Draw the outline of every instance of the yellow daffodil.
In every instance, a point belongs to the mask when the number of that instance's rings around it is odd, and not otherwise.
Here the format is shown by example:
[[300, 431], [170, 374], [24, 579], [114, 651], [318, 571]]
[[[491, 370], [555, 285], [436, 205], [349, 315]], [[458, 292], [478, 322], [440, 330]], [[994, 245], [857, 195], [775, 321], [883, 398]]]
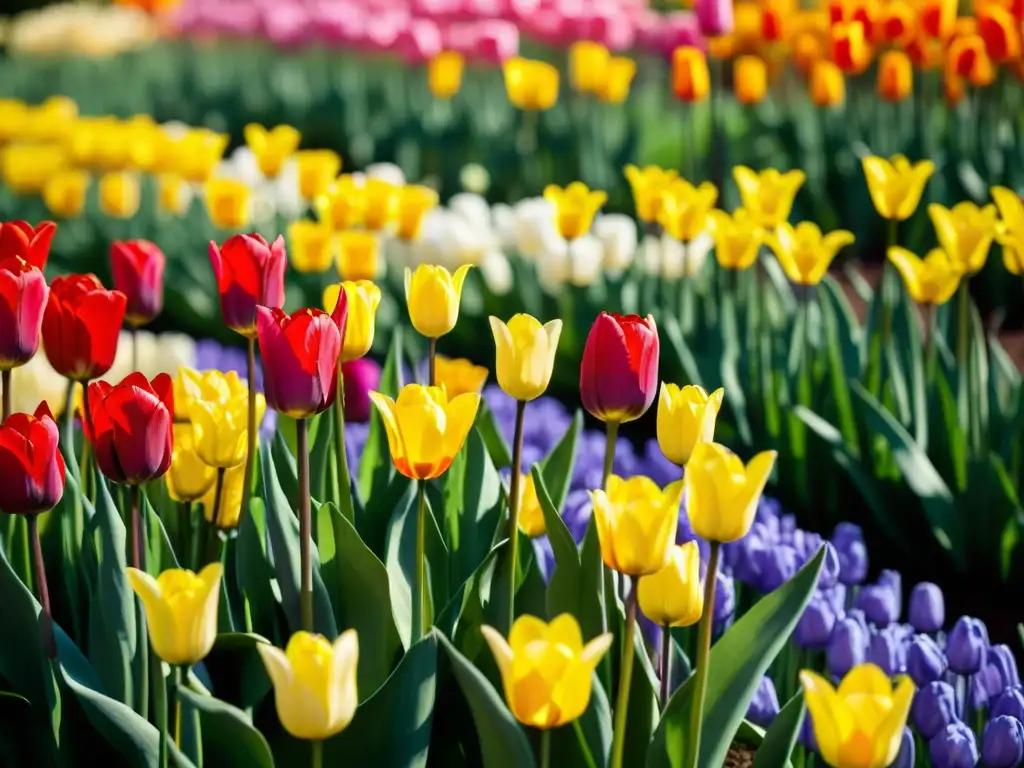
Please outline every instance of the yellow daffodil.
[[[213, 467], [226, 468], [242, 464], [246, 458], [248, 434], [248, 389], [235, 372], [208, 371], [201, 374], [191, 369], [181, 367], [176, 382], [177, 390], [184, 394], [184, 406], [193, 426], [193, 438], [196, 451], [204, 462]], [[256, 394], [257, 424], [261, 423], [265, 410], [265, 399], [261, 392]]]
[[962, 273], [973, 274], [979, 271], [984, 265], [998, 228], [998, 224], [995, 206], [990, 204], [982, 207], [968, 201], [957, 203], [951, 210], [935, 202], [928, 206], [928, 213], [934, 226], [939, 243], [954, 264]]
[[130, 567], [125, 570], [130, 585], [144, 605], [150, 641], [156, 654], [165, 662], [173, 666], [186, 666], [199, 662], [210, 652], [217, 634], [218, 605], [223, 567], [219, 561], [208, 565], [197, 574], [185, 569], [167, 569], [155, 579], [146, 572]]
[[328, 191], [335, 180], [341, 168], [341, 159], [337, 153], [332, 150], [301, 150], [295, 153], [300, 195], [307, 201], [312, 201]]
[[182, 139], [172, 143], [173, 148], [167, 156], [156, 161], [162, 170], [180, 175], [194, 183], [204, 183], [210, 180], [228, 145], [229, 135], [219, 134], [207, 129], [190, 130]]
[[907, 292], [914, 301], [921, 304], [940, 305], [948, 301], [955, 293], [959, 285], [962, 273], [941, 248], [932, 249], [923, 260], [905, 248], [893, 246], [888, 249], [888, 258], [896, 267], [902, 276]]
[[611, 56], [610, 52], [607, 47], [597, 42], [582, 40], [571, 44], [569, 51], [569, 79], [573, 89], [581, 93], [596, 93], [605, 79]]
[[671, 626], [684, 627], [696, 624], [703, 614], [703, 594], [700, 575], [700, 553], [696, 540], [680, 545], [672, 546], [669, 563], [656, 573], [642, 577], [638, 584], [638, 599], [640, 608], [646, 617], [662, 627]]
[[442, 51], [433, 57], [428, 64], [427, 80], [429, 89], [435, 98], [445, 100], [450, 99], [458, 93], [461, 87], [464, 67], [464, 59], [461, 53], [453, 51]]
[[809, 670], [800, 671], [800, 678], [819, 751], [825, 762], [833, 768], [888, 768], [897, 758], [915, 690], [913, 683], [908, 676], [898, 676], [895, 689], [887, 675], [873, 663], [859, 665], [850, 670], [836, 689], [828, 680]]
[[356, 629], [348, 629], [332, 643], [322, 636], [303, 631], [296, 632], [289, 641], [285, 652], [268, 644], [258, 644], [257, 648], [274, 687], [277, 715], [285, 730], [295, 738], [313, 741], [322, 741], [344, 730], [354, 717], [358, 704], [357, 677], [359, 646]]
[[212, 223], [219, 228], [229, 230], [239, 230], [245, 228], [250, 221], [251, 191], [248, 186], [237, 179], [212, 179], [205, 184], [204, 193], [208, 215]]
[[61, 218], [70, 218], [78, 216], [83, 210], [90, 179], [86, 172], [78, 170], [65, 170], [57, 173], [49, 178], [43, 187], [42, 194], [43, 200], [48, 210], [54, 215]]
[[341, 290], [345, 290], [347, 301], [347, 319], [341, 354], [342, 363], [363, 357], [369, 352], [373, 345], [375, 326], [375, 315], [381, 299], [381, 291], [374, 283], [366, 280], [361, 280], [329, 285], [324, 291], [323, 299], [325, 311], [332, 312], [336, 305]]
[[396, 215], [400, 189], [387, 180], [379, 178], [367, 178], [363, 186], [363, 193], [365, 204], [362, 221], [366, 229], [374, 231], [382, 230], [394, 221]]
[[237, 527], [240, 519], [243, 494], [245, 469], [244, 462], [223, 471], [223, 476], [219, 488], [219, 501], [218, 497], [218, 486], [216, 482], [211, 486], [201, 500], [205, 520], [210, 524], [221, 530], [232, 530]]
[[364, 188], [358, 185], [351, 175], [342, 175], [322, 194], [317, 196], [315, 203], [319, 219], [327, 223], [335, 230], [341, 232], [351, 229], [362, 221], [366, 206], [366, 196]]
[[677, 481], [661, 489], [649, 478], [637, 475], [626, 480], [611, 474], [606, 491], [598, 490], [590, 492], [603, 560], [608, 567], [625, 574], [639, 576], [653, 574], [668, 564], [678, 525], [679, 510], [683, 489], [683, 481]]
[[731, 215], [719, 210], [713, 210], [709, 213], [711, 230], [715, 245], [715, 256], [721, 268], [733, 270], [744, 270], [753, 265], [757, 258], [760, 247], [764, 242], [766, 234], [764, 230], [744, 208], [738, 208]]
[[546, 525], [533, 478], [532, 473], [520, 474], [519, 491], [519, 498], [518, 523], [519, 529], [530, 538], [536, 538], [546, 533]]
[[641, 169], [634, 165], [626, 165], [625, 170], [625, 176], [630, 185], [638, 218], [644, 222], [652, 222], [657, 221], [662, 203], [662, 194], [677, 177], [677, 171], [663, 169], [658, 166], [651, 165]]
[[438, 338], [450, 332], [457, 322], [463, 284], [470, 268], [468, 264], [460, 267], [453, 274], [443, 267], [423, 264], [419, 264], [414, 272], [407, 267], [405, 273], [405, 290], [409, 314], [413, 326], [419, 333], [428, 338]]
[[397, 235], [404, 240], [414, 240], [418, 238], [424, 217], [438, 202], [438, 194], [434, 189], [421, 185], [406, 185], [399, 190], [397, 198]]
[[546, 62], [514, 57], [503, 63], [504, 81], [509, 102], [520, 110], [538, 111], [550, 109], [557, 102], [559, 86], [559, 72], [554, 66]]
[[158, 176], [158, 202], [160, 210], [176, 215], [183, 215], [187, 212], [191, 198], [191, 193], [183, 177], [175, 174], [165, 173]]
[[673, 463], [682, 466], [686, 464], [697, 442], [713, 442], [717, 416], [724, 398], [724, 391], [721, 387], [709, 395], [701, 386], [687, 385], [680, 388], [677, 384], [663, 382], [660, 389], [657, 414], [657, 438], [663, 454]]
[[402, 389], [396, 401], [378, 392], [368, 393], [385, 426], [393, 462], [399, 473], [412, 479], [432, 479], [445, 472], [464, 442], [475, 420], [481, 397], [473, 393], [459, 395], [449, 400], [443, 388], [409, 384]]
[[214, 485], [216, 478], [216, 470], [201, 460], [196, 449], [193, 437], [193, 429], [191, 423], [178, 422], [173, 425], [173, 445], [171, 466], [166, 476], [169, 495], [177, 502], [194, 502], [203, 497]]
[[279, 174], [288, 158], [296, 152], [302, 135], [294, 127], [286, 125], [278, 125], [269, 131], [259, 124], [247, 124], [244, 129], [245, 141], [255, 156], [261, 172], [266, 178], [274, 178]]
[[675, 179], [663, 193], [661, 207], [658, 220], [667, 234], [679, 241], [687, 243], [697, 238], [707, 227], [709, 214], [714, 206], [719, 192], [711, 182], [704, 182], [695, 187], [684, 179]]
[[736, 166], [732, 171], [741, 196], [742, 205], [760, 226], [767, 228], [773, 228], [788, 220], [795, 197], [807, 177], [802, 170], [793, 170], [783, 173], [771, 167], [758, 173], [745, 166]]
[[760, 497], [773, 469], [777, 455], [775, 451], [765, 451], [755, 455], [745, 467], [739, 457], [718, 443], [703, 442], [696, 445], [686, 466], [684, 481], [686, 486], [687, 508], [694, 534], [708, 541], [724, 543], [741, 539], [750, 529]]
[[582, 182], [577, 181], [571, 183], [564, 189], [555, 185], [548, 185], [544, 191], [544, 198], [554, 206], [556, 226], [564, 239], [573, 240], [589, 232], [594, 218], [607, 199], [605, 191], [591, 190]]
[[862, 164], [872, 201], [879, 215], [886, 219], [900, 221], [908, 219], [918, 207], [926, 184], [936, 168], [931, 160], [924, 160], [912, 165], [903, 155], [895, 155], [889, 160], [876, 156], [864, 157]]
[[380, 268], [380, 235], [376, 232], [361, 230], [347, 230], [336, 234], [337, 258], [337, 271], [342, 280], [353, 281], [374, 280], [378, 275]]
[[485, 625], [480, 628], [493, 654], [502, 678], [505, 696], [509, 708], [518, 721], [528, 726], [541, 729], [550, 729], [572, 722], [582, 715], [589, 705], [594, 670], [612, 644], [613, 636], [609, 633], [598, 636], [584, 646], [579, 624], [575, 617], [566, 613], [557, 617], [549, 624], [536, 617], [524, 615], [514, 621], [507, 641], [495, 628]]
[[516, 314], [507, 324], [492, 315], [489, 320], [496, 347], [496, 371], [498, 382], [504, 392], [519, 401], [528, 401], [537, 398], [547, 389], [554, 365], [558, 342], [562, 327], [562, 321], [557, 319], [542, 325], [538, 320], [527, 314]]
[[599, 84], [595, 93], [600, 100], [606, 103], [621, 104], [628, 98], [632, 82], [636, 74], [636, 63], [628, 57], [612, 57], [609, 61], [605, 77]]
[[462, 358], [451, 359], [438, 354], [435, 358], [435, 385], [444, 388], [449, 398], [454, 398], [467, 393], [479, 394], [482, 390], [488, 376], [488, 369], [474, 364], [469, 360]]
[[293, 268], [300, 273], [318, 273], [327, 270], [334, 261], [334, 248], [335, 242], [333, 232], [328, 225], [305, 219], [292, 221], [288, 226], [288, 253]]
[[68, 168], [69, 160], [63, 149], [58, 146], [43, 144], [13, 144], [2, 149], [2, 170], [4, 184], [16, 194], [22, 196], [34, 196], [44, 189], [48, 181]]
[[100, 210], [110, 216], [121, 218], [131, 218], [138, 210], [140, 202], [140, 191], [138, 178], [135, 174], [127, 172], [109, 172], [100, 177], [98, 184]]
[[809, 222], [802, 222], [795, 227], [784, 221], [771, 233], [766, 237], [766, 242], [773, 250], [788, 278], [796, 284], [805, 285], [817, 285], [822, 279], [831, 263], [841, 248], [854, 242], [853, 234], [845, 230], [836, 230], [824, 236], [816, 224]]

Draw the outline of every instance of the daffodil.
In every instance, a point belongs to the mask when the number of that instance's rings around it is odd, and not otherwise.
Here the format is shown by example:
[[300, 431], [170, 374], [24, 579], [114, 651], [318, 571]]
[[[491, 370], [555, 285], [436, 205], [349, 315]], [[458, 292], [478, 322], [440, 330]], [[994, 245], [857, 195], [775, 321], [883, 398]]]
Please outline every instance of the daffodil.
[[795, 227], [784, 221], [766, 239], [767, 244], [771, 247], [789, 279], [795, 283], [802, 285], [817, 285], [822, 279], [831, 263], [841, 248], [854, 242], [853, 234], [845, 230], [837, 230], [824, 235], [816, 224], [809, 222], [802, 222]]

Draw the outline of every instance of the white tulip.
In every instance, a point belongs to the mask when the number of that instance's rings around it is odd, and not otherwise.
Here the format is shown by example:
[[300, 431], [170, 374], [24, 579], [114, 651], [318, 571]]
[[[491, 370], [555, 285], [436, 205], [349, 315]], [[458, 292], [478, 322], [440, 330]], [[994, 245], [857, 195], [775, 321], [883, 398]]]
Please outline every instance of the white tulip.
[[601, 277], [604, 250], [601, 240], [590, 234], [585, 234], [569, 243], [570, 281], [574, 285], [580, 287], [588, 286]]
[[480, 264], [480, 271], [489, 290], [494, 294], [500, 296], [507, 295], [513, 288], [513, 276], [511, 266], [505, 254], [498, 250], [490, 250], [485, 255]]
[[365, 173], [366, 178], [374, 178], [381, 179], [390, 183], [395, 186], [400, 187], [406, 185], [406, 178], [401, 168], [397, 165], [390, 163], [376, 163], [368, 166]]
[[597, 218], [593, 226], [593, 233], [600, 239], [604, 249], [603, 260], [603, 266], [605, 270], [614, 273], [622, 272], [629, 267], [632, 262], [637, 249], [637, 231], [635, 222], [632, 218], [624, 214], [607, 214]]

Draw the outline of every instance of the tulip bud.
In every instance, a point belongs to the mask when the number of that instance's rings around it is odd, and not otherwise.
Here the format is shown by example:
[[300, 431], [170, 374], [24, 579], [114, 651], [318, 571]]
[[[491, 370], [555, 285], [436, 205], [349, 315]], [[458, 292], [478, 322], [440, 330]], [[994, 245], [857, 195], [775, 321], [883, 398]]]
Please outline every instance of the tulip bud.
[[79, 216], [84, 208], [86, 195], [90, 180], [88, 173], [75, 169], [59, 170], [46, 178], [41, 191], [43, 201], [49, 212], [60, 218], [73, 218]]
[[737, 58], [734, 63], [734, 90], [736, 98], [739, 103], [748, 105], [760, 103], [765, 97], [767, 90], [767, 67], [764, 60], [757, 56], [744, 55]]
[[216, 469], [203, 462], [196, 451], [193, 436], [193, 428], [191, 423], [173, 423], [173, 444], [171, 465], [166, 476], [169, 495], [177, 502], [191, 502], [199, 500], [212, 488], [216, 480]]
[[675, 96], [682, 101], [690, 103], [700, 101], [706, 98], [710, 90], [710, 75], [706, 57], [703, 51], [693, 46], [679, 46], [673, 51], [672, 62], [672, 85]]
[[361, 358], [369, 352], [373, 344], [375, 328], [375, 314], [381, 298], [380, 289], [371, 281], [346, 281], [340, 284], [329, 285], [324, 291], [323, 298], [324, 307], [327, 312], [332, 312], [338, 302], [340, 290], [344, 290], [347, 301], [347, 319], [341, 355], [341, 361], [347, 362]]
[[654, 318], [649, 314], [645, 320], [637, 315], [623, 316], [602, 312], [593, 324], [586, 341], [581, 368], [580, 387], [583, 406], [594, 417], [606, 422], [622, 423], [635, 420], [644, 414], [653, 402], [657, 387], [657, 375], [660, 345]]
[[519, 509], [518, 524], [521, 531], [532, 539], [542, 536], [546, 531], [546, 525], [542, 510], [537, 493], [532, 473], [528, 473], [520, 475], [519, 494]]
[[288, 224], [288, 240], [291, 263], [297, 273], [319, 273], [328, 269], [334, 262], [334, 241], [332, 229], [326, 224], [305, 219], [298, 219]]
[[943, 594], [939, 586], [931, 583], [924, 582], [915, 585], [911, 593], [909, 603], [909, 620], [911, 624], [918, 632], [933, 633], [941, 631], [945, 622], [945, 610]]
[[910, 59], [904, 51], [892, 50], [883, 54], [879, 61], [878, 85], [877, 90], [880, 97], [888, 101], [896, 102], [904, 100], [911, 94], [913, 87], [913, 69]]
[[503, 64], [504, 80], [509, 101], [518, 109], [532, 111], [540, 111], [550, 109], [557, 102], [559, 86], [559, 72], [554, 66], [546, 62], [529, 60], [514, 56]]
[[767, 675], [763, 675], [747, 709], [747, 720], [763, 728], [768, 728], [780, 711], [780, 707], [776, 690], [772, 679]]
[[899, 619], [898, 606], [895, 592], [889, 587], [881, 583], [864, 587], [858, 592], [855, 602], [855, 606], [863, 610], [869, 622], [879, 627], [885, 627]]
[[737, 456], [721, 445], [714, 443], [698, 443], [687, 465], [685, 479], [688, 508], [693, 531], [700, 537], [708, 541], [727, 542], [742, 538], [750, 529], [760, 496], [774, 467], [777, 452], [767, 451], [756, 454], [745, 467]]
[[[378, 389], [381, 375], [381, 368], [376, 362], [367, 358], [361, 358], [343, 364], [344, 404], [345, 418], [347, 422], [356, 423], [366, 423], [370, 417], [371, 403], [369, 397], [369, 392]], [[353, 458], [350, 463], [353, 467], [356, 463]]]
[[810, 71], [810, 82], [809, 87], [811, 98], [815, 105], [822, 107], [834, 106], [842, 103], [845, 98], [845, 82], [842, 70], [833, 62], [821, 59], [814, 62]]
[[936, 681], [923, 686], [917, 693], [913, 702], [911, 714], [913, 722], [917, 729], [926, 739], [930, 739], [941, 734], [947, 726], [958, 721], [955, 691], [949, 683], [942, 681]]
[[453, 51], [442, 51], [429, 60], [427, 76], [428, 86], [435, 99], [449, 100], [458, 93], [461, 87], [464, 67], [464, 59], [461, 53]]
[[[819, 575], [818, 586], [820, 590], [829, 590], [837, 586], [842, 587], [844, 598], [846, 593], [845, 585], [838, 584], [840, 569], [839, 557], [835, 546], [830, 542], [824, 541], [820, 545], [825, 547], [825, 555], [821, 571]], [[808, 560], [816, 554], [818, 547], [817, 546], [812, 550], [804, 553]], [[818, 536], [819, 541], [822, 537]]]
[[798, 646], [805, 649], [819, 650], [826, 648], [831, 638], [836, 622], [837, 617], [831, 605], [825, 600], [816, 596], [808, 604], [800, 618], [794, 631], [794, 638]]
[[516, 400], [525, 402], [536, 399], [547, 389], [554, 366], [558, 342], [562, 327], [562, 321], [557, 319], [543, 325], [537, 320], [528, 314], [517, 314], [506, 324], [492, 315], [489, 319], [496, 348], [496, 370], [498, 382], [504, 392]]
[[680, 546], [672, 546], [670, 562], [656, 573], [642, 577], [639, 581], [638, 592], [639, 605], [644, 615], [660, 626], [691, 626], [699, 621], [703, 610], [703, 598], [700, 574], [700, 556], [697, 543], [692, 541]]
[[435, 339], [445, 335], [453, 329], [458, 319], [459, 308], [463, 284], [470, 267], [466, 265], [459, 267], [452, 275], [444, 267], [420, 264], [414, 272], [407, 267], [405, 273], [405, 291], [410, 319], [415, 329], [425, 337]]
[[119, 218], [131, 218], [138, 210], [140, 202], [140, 191], [138, 178], [134, 173], [122, 172], [112, 172], [103, 175], [99, 181], [99, 208], [108, 215]]
[[5, 480], [0, 485], [0, 510], [11, 515], [34, 515], [51, 510], [62, 498], [65, 486], [65, 464], [59, 445], [59, 430], [44, 400], [32, 415], [15, 412], [0, 424], [0, 472]]
[[341, 158], [332, 150], [303, 150], [296, 153], [298, 179], [300, 195], [307, 201], [314, 201], [319, 196], [327, 192], [337, 176], [341, 168]]
[[836, 623], [827, 647], [827, 664], [829, 672], [836, 677], [843, 677], [853, 668], [863, 663], [866, 657], [867, 639], [865, 631], [855, 619], [849, 618], [843, 618]]
[[991, 703], [989, 715], [993, 718], [1003, 715], [1011, 716], [1024, 723], [1024, 691], [1019, 688], [1011, 688], [1004, 691], [994, 698]]
[[284, 278], [287, 262], [284, 238], [280, 235], [271, 245], [259, 234], [243, 234], [230, 237], [220, 248], [212, 240], [209, 245], [209, 255], [218, 286], [222, 314], [225, 324], [234, 331], [250, 338], [256, 335], [256, 307], [261, 306], [271, 308], [280, 307], [284, 300]]
[[894, 627], [890, 626], [871, 636], [867, 654], [867, 661], [873, 663], [881, 669], [890, 677], [902, 673], [905, 667], [905, 654], [902, 644], [893, 631]]
[[1006, 644], [998, 644], [989, 647], [986, 656], [986, 661], [988, 665], [995, 667], [998, 672], [1000, 680], [999, 691], [1020, 686], [1020, 679], [1014, 654]]
[[1013, 768], [1021, 765], [1024, 760], [1024, 726], [1020, 721], [1013, 717], [1003, 715], [993, 718], [985, 727], [982, 738], [982, 757], [985, 765], [991, 768]]
[[969, 617], [961, 617], [954, 625], [946, 639], [946, 654], [951, 670], [962, 675], [969, 675], [979, 671], [984, 661], [989, 642], [986, 626], [979, 620]]
[[34, 227], [26, 221], [17, 220], [0, 223], [0, 261], [16, 256], [41, 270], [45, 269], [49, 254], [52, 239], [56, 230], [56, 224], [51, 221], [43, 221]]
[[251, 216], [251, 191], [246, 184], [238, 180], [217, 178], [206, 182], [203, 189], [208, 216], [213, 225], [223, 230], [237, 230], [248, 226]]
[[732, 0], [696, 0], [695, 9], [701, 35], [705, 37], [719, 37], [730, 34], [734, 28], [734, 12]]
[[836, 548], [840, 566], [839, 581], [848, 586], [853, 586], [863, 583], [868, 569], [868, 556], [861, 529], [856, 525], [849, 523], [839, 523], [836, 528], [831, 541]]
[[125, 295], [119, 291], [106, 291], [95, 274], [59, 276], [52, 281], [41, 327], [44, 350], [51, 365], [58, 373], [70, 379], [83, 382], [104, 375], [113, 364], [127, 301]]
[[116, 241], [111, 245], [111, 264], [115, 288], [125, 294], [127, 301], [125, 318], [130, 325], [137, 328], [150, 322], [161, 313], [163, 305], [163, 277], [166, 261], [164, 254], [154, 243], [146, 240], [134, 240], [126, 242]]
[[0, 257], [0, 370], [5, 371], [24, 365], [35, 355], [38, 349], [45, 309], [48, 303], [49, 289], [41, 269], [16, 256]]
[[666, 458], [678, 466], [685, 466], [697, 442], [713, 442], [716, 419], [724, 397], [724, 390], [720, 388], [709, 396], [700, 386], [688, 385], [681, 388], [677, 385], [662, 383], [659, 396], [658, 409], [657, 432], [659, 445]]
[[941, 731], [935, 734], [929, 741], [929, 755], [935, 768], [974, 768], [978, 765], [979, 756], [975, 736], [969, 727], [960, 722], [955, 722], [948, 725]]
[[947, 662], [945, 656], [932, 638], [927, 635], [917, 635], [911, 643], [907, 655], [907, 670], [914, 682], [920, 687], [943, 678], [947, 669]]
[[582, 93], [596, 93], [606, 76], [611, 55], [608, 49], [600, 43], [584, 40], [573, 43], [570, 47], [569, 54], [570, 81], [575, 90]]

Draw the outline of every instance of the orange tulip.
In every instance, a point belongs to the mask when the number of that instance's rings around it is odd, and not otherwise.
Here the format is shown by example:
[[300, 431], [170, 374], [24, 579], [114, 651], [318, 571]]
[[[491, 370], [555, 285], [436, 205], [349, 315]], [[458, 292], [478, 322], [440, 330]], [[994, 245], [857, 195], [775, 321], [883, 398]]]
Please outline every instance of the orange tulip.
[[913, 88], [913, 75], [911, 62], [908, 56], [904, 52], [896, 50], [889, 50], [880, 58], [879, 63], [877, 90], [880, 97], [889, 101], [902, 101], [909, 96]]
[[842, 71], [832, 62], [825, 60], [821, 60], [814, 63], [811, 69], [809, 87], [811, 99], [816, 106], [823, 107], [833, 106], [843, 102], [845, 98], [845, 82]]
[[734, 90], [736, 98], [740, 103], [749, 105], [761, 102], [765, 97], [767, 90], [767, 68], [764, 60], [756, 56], [745, 55], [736, 59], [734, 63]]
[[994, 70], [983, 40], [977, 33], [955, 37], [951, 42], [946, 54], [946, 66], [945, 77], [947, 81], [953, 78], [966, 78], [974, 85], [980, 87], [990, 84], [994, 78]]
[[858, 74], [866, 68], [870, 60], [870, 50], [867, 42], [864, 25], [859, 22], [845, 22], [834, 25], [832, 29], [832, 60], [845, 72]]
[[924, 0], [920, 12], [919, 21], [922, 32], [927, 36], [938, 39], [946, 39], [951, 35], [955, 24], [958, 4], [956, 0]]
[[1009, 10], [991, 2], [976, 8], [977, 33], [983, 41], [989, 58], [997, 64], [1016, 59], [1021, 53], [1021, 36], [1018, 24]]
[[883, 41], [902, 48], [913, 38], [916, 30], [916, 21], [912, 7], [908, 4], [901, 2], [892, 2], [883, 10], [881, 25], [881, 37]]
[[692, 102], [701, 101], [707, 97], [710, 87], [710, 77], [706, 57], [701, 49], [691, 46], [681, 46], [674, 49], [672, 61], [672, 74], [673, 92], [681, 101]]

